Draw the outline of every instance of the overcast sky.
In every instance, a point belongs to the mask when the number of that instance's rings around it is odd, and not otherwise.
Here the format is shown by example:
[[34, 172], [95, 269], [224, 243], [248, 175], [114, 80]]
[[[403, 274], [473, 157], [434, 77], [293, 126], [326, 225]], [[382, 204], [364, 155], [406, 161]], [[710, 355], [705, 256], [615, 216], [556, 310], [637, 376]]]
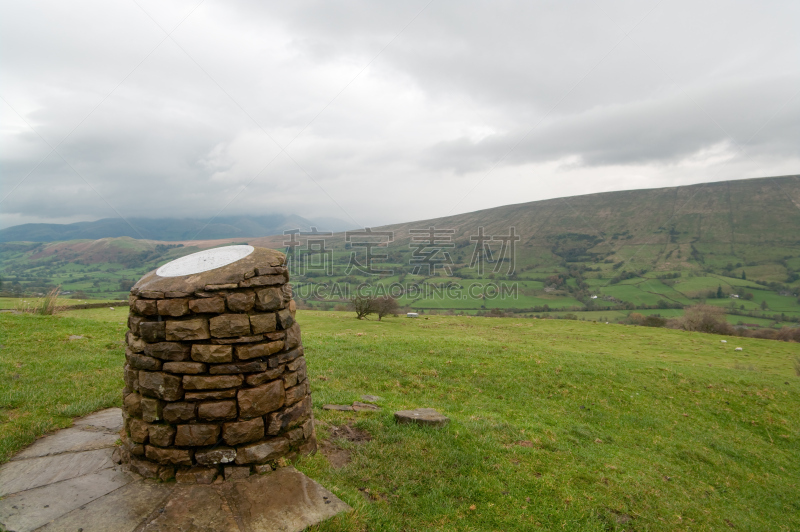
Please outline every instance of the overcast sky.
[[0, 228], [27, 222], [71, 222], [118, 216], [199, 217], [283, 213], [308, 217], [333, 216], [359, 227], [409, 221], [521, 202], [596, 192], [800, 173], [800, 1], [690, 1], [570, 2], [414, 0], [399, 2], [269, 2], [120, 0], [116, 1], [2, 1], [0, 13], [0, 172]]

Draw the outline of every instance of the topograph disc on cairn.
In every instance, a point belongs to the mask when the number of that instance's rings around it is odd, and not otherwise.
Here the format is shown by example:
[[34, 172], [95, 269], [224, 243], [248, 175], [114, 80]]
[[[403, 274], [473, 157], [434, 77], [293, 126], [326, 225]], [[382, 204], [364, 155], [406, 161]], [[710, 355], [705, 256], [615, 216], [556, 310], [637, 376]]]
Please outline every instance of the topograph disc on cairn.
[[309, 381], [284, 253], [243, 244], [206, 250], [179, 258], [143, 276], [131, 290], [123, 397], [125, 423], [121, 459], [144, 477], [203, 483], [212, 482], [218, 475], [231, 480], [273, 468], [280, 461], [316, 450]]

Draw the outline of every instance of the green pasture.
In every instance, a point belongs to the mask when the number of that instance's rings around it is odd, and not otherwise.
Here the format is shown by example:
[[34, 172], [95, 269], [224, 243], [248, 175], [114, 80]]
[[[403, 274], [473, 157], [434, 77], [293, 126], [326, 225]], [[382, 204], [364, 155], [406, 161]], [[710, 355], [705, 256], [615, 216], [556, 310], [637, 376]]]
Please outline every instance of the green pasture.
[[[318, 433], [325, 440], [332, 427], [348, 424], [371, 434], [371, 441], [359, 444], [334, 439], [331, 443], [350, 452], [350, 463], [335, 469], [322, 453], [302, 459], [295, 465], [351, 505], [355, 510], [316, 527], [321, 531], [403, 530], [566, 530], [583, 531], [634, 530], [794, 530], [800, 528], [800, 380], [793, 365], [800, 354], [798, 344], [582, 321], [433, 316], [358, 321], [351, 313], [300, 311]], [[71, 418], [121, 403], [124, 311], [92, 308], [53, 316], [0, 313], [0, 462], [47, 431], [70, 425]], [[393, 410], [432, 406], [450, 417], [451, 423], [441, 430], [394, 423]], [[380, 395], [380, 412], [350, 413], [321, 410], [324, 403], [348, 404], [366, 394]]]

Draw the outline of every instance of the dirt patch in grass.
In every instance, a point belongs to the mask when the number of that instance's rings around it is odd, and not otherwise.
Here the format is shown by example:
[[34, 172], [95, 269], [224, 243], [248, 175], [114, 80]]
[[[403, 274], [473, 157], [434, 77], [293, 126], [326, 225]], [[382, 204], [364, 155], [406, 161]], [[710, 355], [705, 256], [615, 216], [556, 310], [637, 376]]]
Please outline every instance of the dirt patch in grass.
[[362, 444], [371, 441], [372, 437], [370, 433], [364, 430], [355, 427], [350, 424], [343, 425], [334, 425], [330, 428], [328, 439], [321, 440], [319, 444], [319, 450], [328, 460], [331, 466], [335, 469], [340, 468], [348, 464], [351, 460], [351, 451], [338, 446], [336, 442], [346, 441], [351, 443]]

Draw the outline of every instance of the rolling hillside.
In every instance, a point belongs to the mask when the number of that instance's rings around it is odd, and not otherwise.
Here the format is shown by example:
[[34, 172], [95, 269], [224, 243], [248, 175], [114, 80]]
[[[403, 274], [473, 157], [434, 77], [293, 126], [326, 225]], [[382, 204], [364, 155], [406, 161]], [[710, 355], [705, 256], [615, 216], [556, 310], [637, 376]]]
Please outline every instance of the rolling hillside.
[[[517, 204], [436, 219], [418, 221], [371, 229], [393, 234], [387, 247], [374, 247], [372, 251], [386, 256], [374, 261], [375, 269], [387, 270], [379, 275], [368, 275], [356, 268], [348, 269], [352, 257], [363, 264], [366, 258], [363, 241], [385, 242], [389, 239], [352, 235], [348, 243], [344, 232], [324, 237], [329, 256], [314, 255], [312, 266], [292, 272], [298, 300], [314, 308], [333, 308], [349, 295], [330, 287], [367, 283], [387, 287], [395, 285], [402, 304], [423, 311], [487, 312], [492, 309], [526, 315], [575, 313], [587, 319], [617, 319], [635, 309], [645, 314], [673, 315], [683, 307], [702, 300], [727, 308], [732, 322], [759, 325], [800, 321], [800, 175], [702, 184], [682, 187], [603, 193]], [[147, 271], [174, 258], [200, 249], [241, 242], [286, 250], [286, 235], [275, 236], [160, 242], [122, 238], [52, 243], [5, 243], [0, 247], [5, 291], [41, 290], [54, 284], [100, 297], [115, 297], [124, 294], [124, 287]], [[476, 265], [476, 239], [481, 227], [487, 237], [509, 235], [511, 226], [519, 237], [513, 255], [497, 239], [486, 241], [483, 273]], [[412, 241], [413, 231], [434, 227], [438, 231], [436, 244]], [[492, 283], [510, 287], [508, 297], [497, 298], [480, 291]], [[308, 251], [306, 238], [302, 235], [296, 248], [301, 260]], [[450, 287], [456, 292], [426, 294], [427, 287]], [[438, 263], [433, 273], [425, 263], [425, 255]], [[330, 275], [324, 267], [313, 267], [329, 259]]]
[[256, 216], [219, 217], [212, 219], [180, 219], [164, 218], [160, 219], [132, 218], [125, 220], [118, 218], [108, 218], [90, 222], [81, 222], [70, 224], [24, 224], [0, 230], [0, 242], [48, 242], [85, 239], [95, 240], [103, 238], [126, 237], [162, 241], [176, 241], [201, 238], [210, 239], [252, 237], [280, 234], [286, 229], [297, 228], [308, 230], [312, 226], [317, 226], [322, 230], [340, 230], [350, 226], [345, 222], [331, 218], [325, 218], [310, 220], [294, 215], [266, 215]]

